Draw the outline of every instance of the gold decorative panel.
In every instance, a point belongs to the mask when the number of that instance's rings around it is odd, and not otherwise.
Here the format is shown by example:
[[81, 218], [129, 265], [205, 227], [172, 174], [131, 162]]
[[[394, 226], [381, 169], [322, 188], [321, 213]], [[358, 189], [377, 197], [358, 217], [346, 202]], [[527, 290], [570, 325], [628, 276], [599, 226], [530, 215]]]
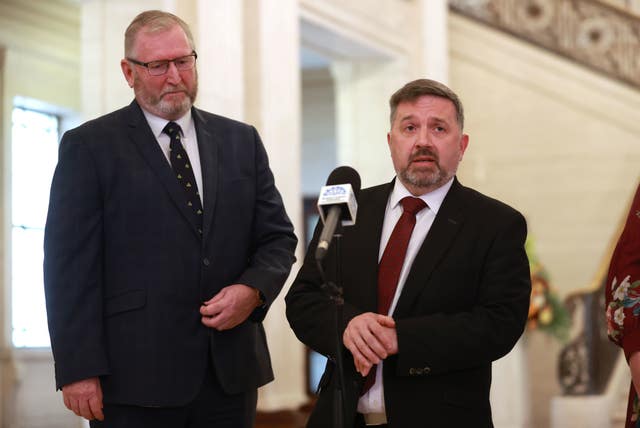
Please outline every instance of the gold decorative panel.
[[449, 3], [452, 10], [557, 53], [616, 79], [623, 81], [636, 87], [640, 87], [640, 17], [604, 3], [591, 0], [450, 0]]

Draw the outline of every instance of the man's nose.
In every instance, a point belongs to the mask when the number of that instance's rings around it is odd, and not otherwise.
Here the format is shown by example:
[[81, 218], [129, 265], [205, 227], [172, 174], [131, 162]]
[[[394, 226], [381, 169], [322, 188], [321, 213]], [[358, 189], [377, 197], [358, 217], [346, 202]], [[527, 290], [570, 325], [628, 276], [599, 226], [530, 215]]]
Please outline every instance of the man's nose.
[[167, 71], [167, 80], [168, 80], [172, 83], [178, 83], [181, 79], [180, 73], [175, 64], [172, 60], [167, 67], [169, 67]]
[[416, 146], [427, 146], [431, 145], [431, 142], [427, 127], [421, 127], [417, 133]]

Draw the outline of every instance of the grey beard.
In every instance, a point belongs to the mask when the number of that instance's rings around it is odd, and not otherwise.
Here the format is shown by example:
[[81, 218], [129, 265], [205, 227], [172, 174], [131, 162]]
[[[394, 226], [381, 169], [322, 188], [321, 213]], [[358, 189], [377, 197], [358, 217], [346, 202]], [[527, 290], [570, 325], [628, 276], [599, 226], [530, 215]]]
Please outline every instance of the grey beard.
[[156, 104], [159, 110], [165, 114], [173, 116], [176, 115], [180, 116], [185, 114], [189, 110], [193, 104], [193, 100], [190, 96], [181, 103], [177, 105], [170, 103], [165, 103], [163, 100]]
[[405, 168], [405, 169], [401, 171], [400, 176], [404, 181], [409, 183], [417, 187], [428, 187], [437, 183], [441, 181], [445, 178], [445, 174], [443, 173], [442, 169], [438, 166], [436, 171], [428, 173], [423, 173], [410, 171], [409, 168]]
[[448, 181], [455, 173], [449, 173], [441, 168], [437, 163], [436, 166], [436, 170], [432, 172], [418, 171], [411, 171], [409, 166], [399, 173], [400, 178], [403, 183], [408, 183], [418, 188], [431, 188], [438, 187]]

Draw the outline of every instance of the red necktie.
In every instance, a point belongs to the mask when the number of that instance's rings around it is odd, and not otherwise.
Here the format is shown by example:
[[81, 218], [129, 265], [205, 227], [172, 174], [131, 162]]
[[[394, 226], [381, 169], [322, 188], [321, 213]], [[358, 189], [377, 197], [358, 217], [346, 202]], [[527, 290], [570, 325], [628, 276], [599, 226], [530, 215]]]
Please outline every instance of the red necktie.
[[[416, 214], [428, 205], [421, 198], [405, 197], [400, 201], [404, 211], [395, 226], [387, 244], [379, 264], [378, 277], [378, 313], [387, 315], [395, 294], [410, 238], [416, 223]], [[376, 365], [372, 367], [366, 378], [363, 389], [362, 394], [366, 393], [375, 382]]]

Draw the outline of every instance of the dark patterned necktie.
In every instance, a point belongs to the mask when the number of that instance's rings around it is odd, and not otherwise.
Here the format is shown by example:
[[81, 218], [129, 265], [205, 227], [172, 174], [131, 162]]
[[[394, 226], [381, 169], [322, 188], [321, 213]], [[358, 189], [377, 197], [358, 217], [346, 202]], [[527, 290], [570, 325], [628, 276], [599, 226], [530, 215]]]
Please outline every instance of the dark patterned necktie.
[[176, 122], [168, 122], [163, 130], [170, 138], [170, 160], [172, 168], [179, 182], [185, 190], [186, 197], [185, 202], [193, 213], [199, 233], [202, 234], [202, 222], [203, 210], [199, 193], [190, 161], [186, 152], [181, 142], [182, 129]]
[[[406, 254], [409, 241], [416, 223], [416, 214], [428, 205], [420, 198], [406, 197], [400, 201], [403, 207], [403, 212], [393, 230], [385, 249], [379, 265], [378, 276], [378, 313], [387, 315], [396, 292], [398, 282]], [[362, 393], [365, 394], [375, 382], [377, 365], [374, 365], [366, 377]]]

